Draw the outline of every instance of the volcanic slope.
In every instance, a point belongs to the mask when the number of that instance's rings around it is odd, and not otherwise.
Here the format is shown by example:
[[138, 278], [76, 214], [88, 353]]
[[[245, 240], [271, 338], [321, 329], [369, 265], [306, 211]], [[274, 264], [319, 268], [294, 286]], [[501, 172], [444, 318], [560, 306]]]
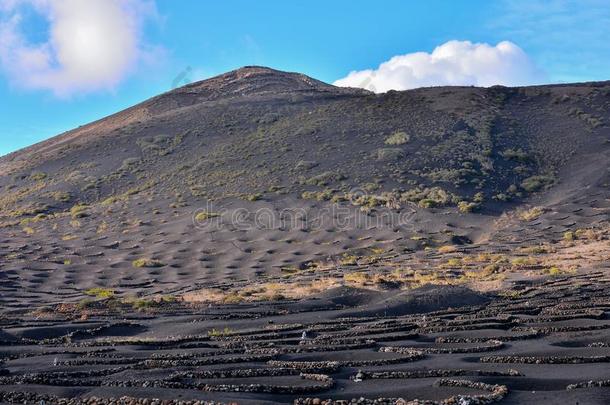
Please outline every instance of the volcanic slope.
[[558, 396], [572, 403], [608, 403], [610, 216], [610, 82], [508, 88], [441, 87], [380, 94], [328, 85], [306, 76], [259, 67], [247, 67], [167, 92], [121, 112], [0, 158], [0, 403], [94, 404], [127, 403], [208, 404], [212, 401], [243, 404], [328, 403], [394, 404], [398, 398], [454, 403], [556, 403]]
[[80, 297], [83, 290], [97, 287], [130, 292], [179, 294], [199, 286], [220, 287], [267, 282], [317, 267], [337, 269], [340, 277], [352, 265], [382, 254], [399, 255], [398, 262], [446, 245], [510, 243], [536, 245], [604, 227], [608, 217], [610, 85], [606, 82], [517, 88], [441, 87], [375, 94], [359, 89], [337, 88], [299, 74], [281, 72], [261, 67], [247, 67], [165, 93], [124, 111], [1, 158], [2, 283], [9, 290], [2, 297], [7, 304], [15, 305], [14, 295], [27, 293], [43, 302], [62, 291], [61, 300]]

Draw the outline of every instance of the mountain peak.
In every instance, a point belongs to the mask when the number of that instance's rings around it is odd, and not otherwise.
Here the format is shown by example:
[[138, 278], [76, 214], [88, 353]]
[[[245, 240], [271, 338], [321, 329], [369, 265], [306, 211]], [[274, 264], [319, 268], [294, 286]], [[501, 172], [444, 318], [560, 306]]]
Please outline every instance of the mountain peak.
[[296, 92], [336, 92], [341, 93], [350, 92], [365, 93], [361, 90], [339, 88], [315, 79], [300, 73], [286, 72], [262, 66], [245, 66], [208, 79], [189, 84], [174, 91], [178, 93], [196, 93], [212, 98], [262, 94]]

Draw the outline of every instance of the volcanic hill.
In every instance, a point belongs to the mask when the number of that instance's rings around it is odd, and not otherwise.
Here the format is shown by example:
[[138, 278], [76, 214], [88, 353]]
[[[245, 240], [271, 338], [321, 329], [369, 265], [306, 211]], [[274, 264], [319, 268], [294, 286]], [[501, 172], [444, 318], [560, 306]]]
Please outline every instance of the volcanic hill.
[[63, 399], [129, 396], [128, 403], [147, 403], [142, 398], [210, 400], [250, 404], [321, 403], [318, 398], [394, 403], [396, 398], [455, 399], [550, 404], [560, 395], [573, 402], [607, 404], [610, 289], [608, 267], [610, 256], [610, 82], [517, 87], [437, 87], [375, 94], [361, 89], [339, 88], [299, 74], [258, 67], [247, 67], [169, 91], [123, 111], [0, 158], [0, 403], [62, 403]]

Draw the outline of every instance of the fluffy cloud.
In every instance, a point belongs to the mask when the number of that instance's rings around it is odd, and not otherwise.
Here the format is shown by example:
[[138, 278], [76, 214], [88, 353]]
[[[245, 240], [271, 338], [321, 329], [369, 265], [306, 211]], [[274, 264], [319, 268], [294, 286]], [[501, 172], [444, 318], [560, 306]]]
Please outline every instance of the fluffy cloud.
[[452, 40], [435, 48], [432, 53], [418, 52], [395, 56], [381, 64], [378, 68], [351, 72], [346, 77], [333, 82], [338, 86], [365, 88], [377, 92], [385, 92], [392, 89], [399, 90], [429, 86], [458, 85], [491, 86], [496, 84], [509, 86], [539, 83], [544, 80], [544, 75], [532, 62], [524, 51], [512, 42], [504, 41], [494, 46], [484, 43]]
[[[14, 84], [27, 88], [50, 90], [59, 96], [67, 96], [74, 93], [114, 88], [146, 55], [141, 36], [143, 20], [156, 14], [153, 1], [140, 0], [6, 0], [0, 7], [1, 18], [0, 23], [0, 60], [2, 67]], [[34, 43], [28, 41], [25, 31], [24, 16], [29, 7], [45, 18], [49, 25], [48, 37], [42, 42]]]

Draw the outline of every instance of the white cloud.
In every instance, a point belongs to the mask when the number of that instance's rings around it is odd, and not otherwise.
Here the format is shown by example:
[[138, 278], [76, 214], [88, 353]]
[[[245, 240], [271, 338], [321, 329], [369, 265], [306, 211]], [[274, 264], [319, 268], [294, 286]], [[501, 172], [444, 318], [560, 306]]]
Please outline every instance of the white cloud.
[[[3, 69], [14, 84], [25, 88], [50, 90], [58, 96], [66, 96], [79, 92], [113, 89], [138, 63], [145, 59], [147, 51], [141, 37], [144, 19], [156, 16], [155, 2], [144, 0], [6, 0], [0, 7], [1, 18], [0, 23], [0, 61]], [[48, 21], [49, 27], [48, 37], [42, 42], [30, 43], [25, 32], [24, 7], [31, 7]]]
[[512, 42], [504, 41], [494, 46], [485, 43], [451, 40], [435, 48], [432, 53], [418, 52], [395, 56], [383, 63], [378, 68], [351, 72], [345, 77], [334, 82], [338, 86], [365, 88], [377, 92], [385, 92], [392, 89], [399, 90], [430, 86], [457, 85], [491, 86], [496, 84], [509, 86], [533, 84], [542, 82], [545, 76], [532, 62], [524, 51]]

